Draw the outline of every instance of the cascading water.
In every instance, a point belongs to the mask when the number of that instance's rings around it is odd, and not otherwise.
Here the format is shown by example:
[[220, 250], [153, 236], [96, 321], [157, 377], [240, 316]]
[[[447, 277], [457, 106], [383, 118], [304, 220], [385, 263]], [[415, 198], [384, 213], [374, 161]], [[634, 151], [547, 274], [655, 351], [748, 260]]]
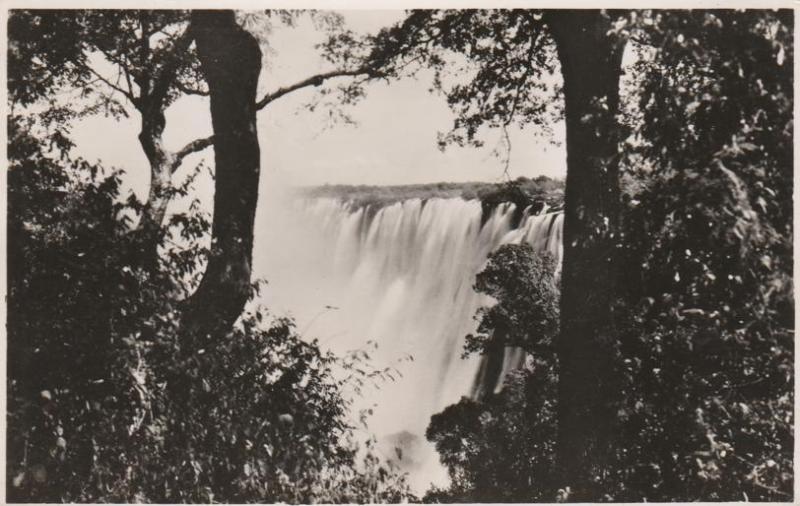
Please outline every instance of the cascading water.
[[382, 443], [387, 457], [395, 457], [392, 446], [403, 446], [402, 468], [410, 473], [411, 486], [421, 493], [432, 483], [446, 485], [447, 477], [432, 446], [423, 439], [430, 417], [463, 396], [500, 387], [505, 373], [521, 364], [525, 356], [518, 350], [507, 350], [499, 377], [488, 377], [479, 357], [461, 358], [465, 335], [475, 330], [474, 314], [479, 307], [491, 301], [473, 290], [474, 279], [490, 253], [502, 244], [526, 242], [561, 259], [561, 234], [563, 217], [560, 213], [522, 214], [518, 227], [513, 227], [514, 204], [501, 204], [484, 217], [480, 201], [457, 199], [407, 200], [379, 208], [357, 207], [335, 199], [298, 199], [289, 205], [270, 205], [267, 214], [260, 217], [254, 264], [255, 275], [269, 280], [264, 301], [274, 313], [294, 315], [302, 335], [318, 338], [322, 346], [339, 353], [362, 348], [370, 341], [378, 344], [371, 357], [376, 368], [391, 365], [403, 375], [373, 391], [365, 392], [359, 407], [374, 409], [368, 425]]

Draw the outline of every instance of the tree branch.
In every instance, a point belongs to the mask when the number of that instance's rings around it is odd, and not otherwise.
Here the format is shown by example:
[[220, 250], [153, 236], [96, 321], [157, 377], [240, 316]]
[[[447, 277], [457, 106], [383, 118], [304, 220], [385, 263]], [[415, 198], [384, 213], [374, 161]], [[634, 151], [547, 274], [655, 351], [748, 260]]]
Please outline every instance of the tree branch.
[[[256, 109], [260, 110], [273, 101], [285, 95], [302, 88], [310, 86], [319, 86], [326, 80], [338, 77], [365, 75], [371, 78], [376, 77], [380, 77], [380, 74], [371, 69], [364, 67], [354, 70], [337, 70], [312, 76], [296, 83], [292, 85], [280, 88], [273, 92], [266, 95], [256, 103]], [[214, 144], [214, 136], [194, 140], [188, 143], [175, 154], [171, 165], [171, 169], [173, 173], [177, 171], [185, 157], [201, 151]], [[189, 89], [179, 82], [175, 85], [184, 93], [201, 95], [205, 96], [209, 93], [202, 90]]]
[[[124, 73], [127, 89], [131, 96], [137, 98], [134, 89], [131, 78], [131, 65], [127, 57], [124, 53], [118, 56], [111, 51], [105, 48], [98, 48], [108, 61], [112, 63], [121, 69], [120, 73]], [[133, 104], [138, 106], [136, 101], [132, 100]]]
[[129, 69], [127, 65], [126, 65], [122, 67], [124, 71], [126, 80], [126, 82], [128, 89], [132, 95], [134, 95], [132, 79], [131, 78], [131, 74]]
[[173, 44], [169, 54], [169, 58], [162, 68], [160, 72], [154, 76], [151, 97], [156, 101], [160, 103], [165, 99], [170, 87], [175, 82], [178, 69], [183, 58], [191, 45], [193, 41], [194, 37], [188, 27], [177, 38]]
[[150, 43], [149, 38], [151, 33], [149, 27], [148, 16], [146, 11], [140, 11], [139, 16], [139, 21], [141, 32], [141, 36], [139, 40], [139, 66], [141, 70], [134, 78], [140, 89], [140, 96], [145, 97], [150, 94], [151, 84], [148, 78], [150, 71], [149, 59], [150, 53]]
[[[273, 92], [266, 95], [256, 103], [256, 109], [260, 110], [273, 101], [285, 95], [302, 88], [310, 86], [319, 86], [325, 81], [332, 78], [350, 76], [366, 75], [370, 77], [377, 77], [380, 75], [371, 69], [364, 68], [360, 68], [355, 70], [337, 70], [312, 76], [296, 83], [292, 85], [280, 88]], [[171, 168], [173, 173], [178, 170], [184, 158], [194, 153], [199, 152], [214, 144], [214, 136], [201, 139], [197, 139], [186, 144], [185, 146], [175, 153]], [[204, 95], [208, 95], [207, 91], [188, 89], [180, 83], [176, 83], [176, 87], [185, 93]]]
[[256, 109], [260, 110], [273, 101], [285, 95], [308, 86], [320, 86], [325, 81], [332, 78], [347, 76], [356, 76], [366, 74], [372, 77], [378, 77], [379, 74], [373, 70], [363, 67], [355, 70], [337, 70], [312, 76], [289, 86], [279, 88], [273, 92], [266, 95], [256, 103]]
[[197, 139], [188, 143], [175, 154], [171, 167], [172, 173], [176, 172], [185, 157], [191, 154], [201, 151], [214, 144], [214, 136], [201, 139]]
[[127, 91], [115, 84], [110, 81], [100, 74], [90, 66], [87, 66], [87, 69], [101, 81], [108, 86], [114, 90], [120, 93], [128, 99], [132, 104], [137, 105], [138, 100], [132, 93]]
[[184, 83], [180, 82], [180, 80], [176, 80], [175, 87], [180, 91], [185, 94], [190, 95], [209, 96], [209, 92], [207, 90], [203, 90], [198, 88], [193, 88], [189, 86]]

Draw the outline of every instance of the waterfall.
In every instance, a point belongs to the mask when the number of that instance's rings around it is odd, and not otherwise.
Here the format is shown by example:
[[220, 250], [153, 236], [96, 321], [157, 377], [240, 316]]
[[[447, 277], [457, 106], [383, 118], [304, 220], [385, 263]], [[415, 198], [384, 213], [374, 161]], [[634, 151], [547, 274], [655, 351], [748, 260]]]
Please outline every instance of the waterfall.
[[502, 244], [526, 242], [561, 259], [562, 250], [562, 213], [515, 214], [514, 204], [502, 204], [485, 214], [478, 200], [447, 199], [407, 200], [382, 207], [358, 207], [336, 199], [298, 199], [286, 205], [273, 205], [260, 220], [254, 260], [255, 274], [268, 280], [263, 300], [273, 313], [293, 315], [302, 335], [318, 338], [322, 346], [339, 353], [366, 347], [371, 340], [378, 348], [367, 350], [375, 367], [391, 366], [402, 375], [362, 395], [358, 407], [373, 409], [368, 426], [384, 444], [386, 457], [393, 457], [392, 445], [404, 446], [401, 467], [409, 471], [412, 485], [421, 493], [432, 483], [447, 484], [446, 474], [424, 433], [431, 416], [466, 395], [500, 387], [504, 375], [525, 361], [522, 351], [507, 349], [499, 377], [489, 377], [480, 357], [461, 358], [465, 335], [476, 330], [475, 311], [492, 301], [472, 289], [476, 274], [481, 270], [491, 252]]

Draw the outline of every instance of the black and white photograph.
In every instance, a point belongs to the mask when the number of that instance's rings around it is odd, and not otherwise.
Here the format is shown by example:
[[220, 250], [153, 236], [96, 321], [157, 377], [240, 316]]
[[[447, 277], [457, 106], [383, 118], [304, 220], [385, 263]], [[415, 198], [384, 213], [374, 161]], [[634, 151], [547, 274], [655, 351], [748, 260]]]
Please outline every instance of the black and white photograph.
[[5, 372], [2, 503], [254, 503], [265, 504], [794, 502], [794, 214], [795, 10], [791, 1], [653, 6], [516, 2], [455, 6], [450, 2], [311, 3], [142, 1], [139, 5], [2, 1], [5, 157], [2, 283]]

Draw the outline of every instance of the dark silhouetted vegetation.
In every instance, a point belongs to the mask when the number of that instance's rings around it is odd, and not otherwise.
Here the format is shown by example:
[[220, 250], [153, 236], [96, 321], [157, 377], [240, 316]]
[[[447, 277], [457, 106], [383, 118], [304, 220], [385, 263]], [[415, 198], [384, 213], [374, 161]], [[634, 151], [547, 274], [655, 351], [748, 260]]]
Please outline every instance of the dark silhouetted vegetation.
[[476, 277], [475, 290], [491, 297], [498, 303], [480, 309], [475, 317], [479, 322], [477, 333], [466, 337], [465, 353], [486, 352], [494, 346], [519, 347], [531, 353], [552, 352], [554, 339], [558, 332], [558, 289], [555, 277], [555, 259], [546, 253], [538, 254], [528, 245], [504, 245], [491, 255], [486, 266]]
[[491, 255], [484, 269], [477, 275], [475, 289], [494, 298], [496, 303], [478, 310], [476, 317], [479, 321], [478, 334], [466, 336], [465, 354], [478, 353], [485, 355], [487, 363], [502, 361], [504, 348], [511, 347], [523, 348], [529, 358], [524, 367], [509, 374], [500, 393], [492, 393], [499, 370], [490, 372], [484, 379], [491, 383], [477, 399], [464, 399], [432, 417], [426, 436], [434, 443], [451, 477], [449, 488], [431, 490], [424, 499], [437, 502], [510, 502], [553, 501], [555, 437], [556, 433], [557, 371], [553, 341], [558, 331], [558, 293], [554, 259], [546, 254], [537, 254], [529, 245], [504, 245]]
[[345, 370], [355, 376], [370, 369], [353, 357], [337, 357], [319, 350], [315, 342], [300, 339], [290, 320], [274, 319], [256, 305], [246, 311], [232, 329], [210, 337], [189, 355], [181, 352], [180, 298], [196, 284], [205, 253], [200, 240], [209, 233], [209, 219], [197, 210], [171, 216], [169, 236], [182, 244], [166, 248], [163, 271], [150, 272], [140, 266], [131, 224], [142, 206], [134, 198], [124, 199], [120, 192], [120, 174], [46, 148], [40, 139], [29, 136], [27, 123], [12, 117], [10, 128], [8, 263], [9, 268], [7, 481], [9, 501], [60, 502], [396, 502], [409, 498], [403, 479], [379, 460], [354, 437], [347, 386], [334, 372]]

